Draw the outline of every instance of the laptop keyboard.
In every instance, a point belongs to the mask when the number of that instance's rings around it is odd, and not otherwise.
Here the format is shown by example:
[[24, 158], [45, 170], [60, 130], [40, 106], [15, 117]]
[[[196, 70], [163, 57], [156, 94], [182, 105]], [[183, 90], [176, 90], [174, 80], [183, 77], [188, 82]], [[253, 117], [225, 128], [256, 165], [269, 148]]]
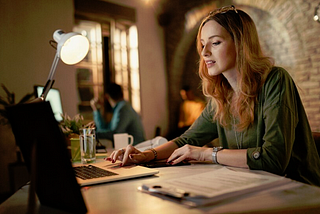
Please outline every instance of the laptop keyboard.
[[106, 170], [90, 165], [85, 165], [87, 166], [81, 166], [73, 167], [75, 172], [76, 177], [78, 177], [84, 180], [90, 179], [103, 177], [117, 175], [116, 173]]

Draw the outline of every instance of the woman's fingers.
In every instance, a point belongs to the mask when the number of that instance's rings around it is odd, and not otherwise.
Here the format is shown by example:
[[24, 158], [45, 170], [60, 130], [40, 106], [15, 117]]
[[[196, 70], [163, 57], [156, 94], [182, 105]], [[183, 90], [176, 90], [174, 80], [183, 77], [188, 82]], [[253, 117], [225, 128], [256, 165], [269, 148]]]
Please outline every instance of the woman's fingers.
[[167, 162], [173, 165], [178, 163], [182, 161], [187, 158], [188, 158], [189, 154], [188, 151], [189, 149], [185, 147], [188, 145], [186, 145], [180, 148], [175, 150], [168, 159]]
[[117, 159], [118, 160], [122, 161], [121, 166], [127, 165], [133, 163], [139, 163], [144, 159], [145, 159], [141, 152], [131, 145], [129, 145], [125, 148], [123, 148], [119, 150], [113, 151], [109, 157], [107, 158], [105, 158], [105, 160], [112, 161], [112, 163], [115, 163]]
[[113, 162], [111, 163], [115, 163], [117, 159], [118, 160], [122, 160], [125, 152], [125, 149], [121, 149], [117, 150], [112, 152], [112, 154], [106, 159]]
[[205, 151], [205, 149], [200, 147], [186, 145], [176, 150], [175, 150], [168, 159], [167, 162], [173, 165], [185, 160], [187, 161], [191, 160], [204, 161], [203, 154]]
[[139, 150], [135, 149], [132, 145], [128, 145], [125, 150], [125, 152], [122, 160], [122, 164], [123, 166], [130, 162], [130, 160], [129, 155], [134, 154], [140, 152]]

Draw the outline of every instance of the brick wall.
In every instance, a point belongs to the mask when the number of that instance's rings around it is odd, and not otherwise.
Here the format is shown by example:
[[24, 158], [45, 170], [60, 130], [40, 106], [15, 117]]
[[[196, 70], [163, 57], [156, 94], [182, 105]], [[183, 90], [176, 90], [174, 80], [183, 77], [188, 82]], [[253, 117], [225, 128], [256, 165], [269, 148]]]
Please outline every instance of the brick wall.
[[[199, 22], [204, 15], [214, 8], [232, 4], [248, 13], [256, 23], [262, 47], [266, 55], [273, 57], [277, 66], [281, 66], [288, 70], [298, 86], [309, 120], [311, 127], [313, 131], [320, 131], [320, 39], [320, 23], [313, 21], [314, 8], [319, 4], [319, 0], [237, 0], [220, 1], [204, 0], [200, 1], [194, 0], [167, 0], [160, 5], [159, 22], [164, 28], [165, 32], [166, 47], [167, 72], [169, 89], [170, 129], [174, 128], [176, 124], [178, 107], [181, 100], [179, 94], [179, 90], [182, 85], [188, 84], [192, 86], [200, 97], [201, 93], [199, 86], [200, 80], [197, 74], [197, 64], [198, 58], [195, 47], [195, 38]], [[193, 22], [196, 23], [192, 29], [186, 29], [186, 25], [189, 21], [190, 14], [192, 15]], [[198, 13], [198, 17], [194, 15]]]

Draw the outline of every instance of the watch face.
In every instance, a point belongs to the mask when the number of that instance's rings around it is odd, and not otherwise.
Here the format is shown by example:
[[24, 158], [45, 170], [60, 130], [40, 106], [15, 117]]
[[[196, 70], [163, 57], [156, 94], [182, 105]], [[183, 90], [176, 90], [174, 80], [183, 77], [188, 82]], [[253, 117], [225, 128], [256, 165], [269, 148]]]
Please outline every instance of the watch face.
[[219, 151], [223, 149], [223, 147], [213, 147], [213, 151], [215, 152]]

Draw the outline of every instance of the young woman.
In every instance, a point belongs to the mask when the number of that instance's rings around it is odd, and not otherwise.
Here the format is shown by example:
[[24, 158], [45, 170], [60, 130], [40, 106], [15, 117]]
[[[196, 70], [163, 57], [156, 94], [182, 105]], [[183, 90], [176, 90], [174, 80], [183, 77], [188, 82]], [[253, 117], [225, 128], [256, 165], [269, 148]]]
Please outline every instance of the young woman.
[[[265, 57], [262, 53], [255, 25], [250, 16], [241, 10], [237, 10], [234, 6], [228, 6], [213, 11], [204, 19], [200, 26], [197, 37], [197, 46], [200, 58], [199, 74], [202, 80], [203, 93], [211, 99], [201, 115], [187, 131], [179, 137], [163, 145], [151, 150], [142, 152], [131, 146], [112, 153], [108, 160], [113, 161], [119, 159], [124, 164], [148, 162], [157, 159], [167, 159], [169, 164], [175, 164], [186, 160], [211, 161], [216, 164], [262, 170], [281, 175], [303, 182], [320, 186], [320, 161], [305, 111], [294, 82], [288, 73], [282, 68], [273, 66], [272, 59]], [[213, 148], [201, 147], [209, 142], [218, 137], [221, 147]]]

